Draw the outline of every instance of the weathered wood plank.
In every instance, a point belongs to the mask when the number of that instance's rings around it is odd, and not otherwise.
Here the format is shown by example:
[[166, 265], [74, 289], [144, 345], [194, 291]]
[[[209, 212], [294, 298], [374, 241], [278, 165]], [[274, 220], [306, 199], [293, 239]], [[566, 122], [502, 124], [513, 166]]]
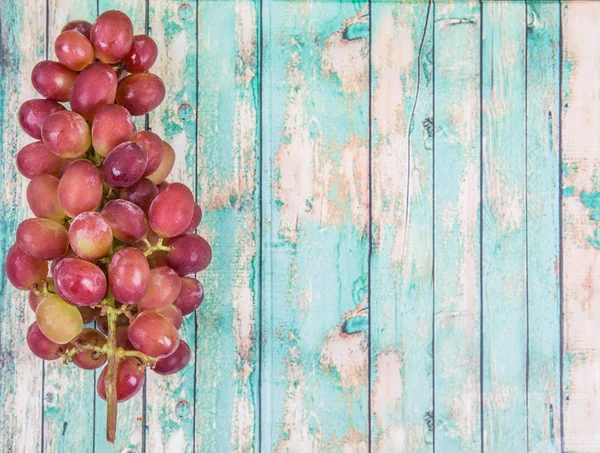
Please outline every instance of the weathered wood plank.
[[429, 2], [410, 3], [400, 2], [374, 2], [371, 7], [372, 49], [371, 125], [372, 129], [372, 211], [373, 251], [371, 267], [371, 366], [372, 450], [381, 453], [394, 451], [433, 452], [433, 359], [432, 355], [433, 283], [433, 182], [432, 175], [433, 153], [433, 46], [433, 4]]
[[258, 388], [260, 235], [259, 230], [259, 120], [260, 112], [258, 43], [259, 2], [239, 0], [235, 1], [202, 1], [198, 3], [198, 131], [197, 196], [205, 214], [199, 230], [213, 246], [213, 260], [211, 266], [198, 276], [205, 286], [206, 299], [197, 315], [196, 430], [195, 452], [258, 452], [259, 392]]
[[599, 230], [600, 184], [598, 177], [600, 170], [600, 81], [597, 76], [600, 66], [600, 4], [596, 2], [571, 2], [562, 6], [563, 34], [562, 132], [563, 182], [562, 197], [563, 259], [564, 360], [564, 451], [581, 453], [600, 451], [600, 401], [599, 396], [600, 342], [600, 234]]
[[527, 451], [526, 358], [527, 353], [526, 254], [526, 241], [525, 82], [526, 3], [522, 2], [483, 2], [482, 7], [482, 115], [482, 150], [483, 154], [482, 209], [483, 360], [482, 364], [483, 382], [483, 444], [485, 452]]
[[[162, 78], [167, 88], [165, 99], [159, 107], [149, 114], [149, 125], [152, 131], [158, 134], [173, 146], [176, 154], [176, 161], [169, 180], [182, 182], [195, 191], [196, 131], [196, 44], [197, 24], [196, 20], [197, 6], [193, 1], [186, 3], [163, 0], [151, 0], [149, 4], [149, 30], [159, 49], [158, 59], [151, 70]], [[195, 391], [194, 387], [195, 315], [186, 318], [180, 331], [182, 340], [186, 341], [192, 350], [192, 360], [182, 372], [169, 376], [163, 376], [147, 371], [146, 402], [146, 417], [147, 423], [146, 448], [149, 453], [193, 452], [194, 432], [194, 411]]]
[[528, 2], [527, 9], [527, 162], [527, 226], [528, 342], [528, 452], [559, 452], [561, 419], [560, 402], [560, 277], [559, 257], [560, 251], [559, 202], [559, 105], [560, 5], [556, 2]]
[[435, 346], [435, 443], [437, 451], [462, 453], [481, 451], [480, 320], [480, 214], [480, 177], [481, 173], [480, 120], [480, 53], [481, 9], [479, 1], [436, 3], [435, 24], [435, 171]]
[[366, 2], [284, 2], [267, 0], [263, 2], [263, 190], [263, 276], [261, 394], [261, 450], [281, 452], [366, 452], [368, 448], [368, 379], [367, 312], [369, 228], [368, 162], [369, 24]]
[[[44, 397], [44, 440], [44, 452], [92, 452], [94, 435], [94, 414], [95, 378], [98, 373], [81, 369], [72, 364], [65, 366], [60, 360], [45, 362]], [[79, 19], [93, 21], [97, 15], [96, 4], [91, 4], [84, 0], [66, 2], [57, 0], [48, 0], [48, 53], [47, 58], [55, 60], [54, 43], [62, 28], [69, 20]]]
[[[19, 222], [32, 215], [27, 205], [25, 191], [28, 181], [17, 172], [14, 157], [21, 147], [34, 140], [20, 130], [17, 114], [20, 104], [28, 99], [40, 97], [31, 86], [30, 73], [36, 63], [45, 57], [46, 2], [8, 0], [0, 3], [0, 71], [2, 83], [0, 90], [0, 130], [2, 159], [0, 163], [0, 178], [2, 210], [0, 216], [2, 227], [0, 238], [0, 253], [4, 264], [7, 251], [15, 241], [15, 231]], [[14, 289], [3, 272], [0, 283], [0, 373], [2, 380], [0, 387], [0, 407], [2, 411], [2, 431], [0, 435], [0, 452], [32, 452], [41, 450], [42, 423], [43, 362], [29, 351], [25, 337], [28, 327], [36, 319], [26, 301], [26, 293]]]
[[[128, 402], [120, 403], [118, 407], [117, 432], [115, 443], [112, 447], [106, 440], [106, 402], [96, 395], [95, 400], [96, 404], [95, 411], [95, 441], [94, 449], [95, 453], [122, 452], [143, 452], [143, 444], [144, 402], [142, 391]], [[117, 0], [98, 0], [99, 13], [113, 9], [121, 10], [130, 17], [134, 26], [134, 34], [140, 34], [145, 33], [145, 0], [131, 0], [124, 2]], [[143, 129], [145, 120], [143, 117], [134, 117], [136, 126], [139, 130]]]

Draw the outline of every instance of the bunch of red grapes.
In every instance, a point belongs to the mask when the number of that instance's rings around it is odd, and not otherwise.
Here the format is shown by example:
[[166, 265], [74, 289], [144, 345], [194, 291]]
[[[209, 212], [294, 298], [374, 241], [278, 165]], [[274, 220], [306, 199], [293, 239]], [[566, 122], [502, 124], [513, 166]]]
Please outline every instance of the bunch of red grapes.
[[[190, 189], [183, 184], [166, 182], [176, 160], [173, 148], [149, 130], [137, 130], [131, 117], [148, 114], [162, 102], [166, 92], [161, 78], [148, 72], [157, 58], [157, 46], [150, 36], [134, 35], [131, 20], [122, 12], [113, 10], [101, 14], [93, 24], [83, 21], [68, 22], [54, 43], [58, 61], [42, 61], [34, 67], [31, 78], [34, 88], [45, 98], [25, 101], [18, 112], [21, 128], [36, 141], [25, 146], [17, 154], [17, 168], [29, 181], [26, 198], [35, 217], [19, 224], [15, 241], [6, 258], [6, 273], [13, 286], [29, 292], [29, 304], [37, 318], [27, 332], [27, 342], [34, 355], [46, 360], [60, 359], [88, 370], [104, 367], [97, 381], [97, 393], [108, 402], [108, 439], [114, 440], [116, 403], [130, 399], [142, 388], [147, 367], [160, 374], [172, 374], [184, 368], [192, 356], [189, 346], [178, 338], [183, 316], [193, 313], [203, 301], [204, 289], [200, 282], [189, 275], [206, 269], [212, 258], [211, 248], [205, 239], [195, 233], [203, 215]], [[97, 328], [83, 328], [95, 320]], [[60, 104], [69, 102], [71, 110]]]

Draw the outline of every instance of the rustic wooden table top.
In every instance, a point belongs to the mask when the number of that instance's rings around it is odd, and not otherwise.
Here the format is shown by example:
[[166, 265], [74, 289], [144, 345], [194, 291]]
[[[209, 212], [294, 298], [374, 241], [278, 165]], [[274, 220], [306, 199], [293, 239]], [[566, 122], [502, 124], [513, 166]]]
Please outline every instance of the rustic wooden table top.
[[30, 140], [18, 128], [17, 111], [21, 102], [36, 96], [28, 77], [37, 60], [54, 57], [53, 42], [63, 24], [74, 18], [92, 21], [99, 12], [117, 7], [131, 16], [137, 32], [148, 30], [161, 50], [154, 71], [167, 83], [166, 101], [147, 117], [148, 125], [172, 144], [178, 154], [174, 179], [194, 187], [205, 215], [199, 230], [213, 243], [214, 263], [200, 277], [206, 288], [206, 299], [198, 314], [185, 322], [182, 335], [195, 351], [195, 361], [181, 373], [167, 378], [150, 373], [143, 393], [121, 406], [116, 446], [105, 444], [105, 403], [94, 395], [96, 373], [37, 359], [27, 349], [24, 333], [34, 318], [22, 294], [1, 279], [0, 332], [0, 452], [369, 452], [600, 452], [600, 2], [498, 1], [305, 0], [191, 0], [3, 0], [0, 4], [2, 82], [0, 88], [2, 255], [12, 245], [17, 224], [30, 215], [24, 196], [27, 181], [17, 173], [13, 155]]

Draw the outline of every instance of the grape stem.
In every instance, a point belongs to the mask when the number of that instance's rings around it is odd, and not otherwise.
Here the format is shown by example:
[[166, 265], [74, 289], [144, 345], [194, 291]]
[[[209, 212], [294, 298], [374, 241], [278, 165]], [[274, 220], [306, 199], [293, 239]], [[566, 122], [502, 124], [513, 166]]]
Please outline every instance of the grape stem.
[[36, 296], [41, 297], [47, 297], [53, 295], [55, 295], [55, 293], [49, 290], [48, 287], [48, 283], [46, 280], [42, 280], [42, 288], [41, 292], [37, 283], [36, 283], [31, 286], [31, 290]]
[[144, 251], [144, 255], [147, 257], [153, 253], [157, 251], [166, 251], [168, 252], [172, 250], [172, 248], [168, 246], [163, 245], [163, 238], [159, 238], [156, 244], [157, 245], [152, 245], [147, 238], [148, 237], [144, 237], [142, 240], [146, 246], [148, 248]]

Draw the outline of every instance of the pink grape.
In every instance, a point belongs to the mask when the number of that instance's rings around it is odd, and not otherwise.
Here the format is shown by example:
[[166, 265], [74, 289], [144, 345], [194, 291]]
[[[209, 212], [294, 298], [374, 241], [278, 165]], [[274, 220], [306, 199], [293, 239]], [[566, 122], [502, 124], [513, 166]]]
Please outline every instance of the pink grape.
[[159, 166], [155, 172], [147, 176], [153, 183], [157, 185], [163, 183], [170, 173], [174, 165], [175, 159], [175, 153], [172, 147], [167, 142], [163, 142], [164, 144], [164, 149], [163, 156], [161, 162]]
[[129, 52], [133, 44], [133, 26], [131, 21], [127, 15], [120, 11], [114, 10], [103, 12], [93, 24], [90, 31], [90, 40], [92, 44], [97, 58], [106, 63], [116, 63], [123, 59]]
[[[42, 294], [37, 296], [36, 291], [35, 293], [33, 289], [29, 291], [28, 298], [28, 303], [34, 314], [37, 308], [37, 307], [43, 300], [46, 296]], [[52, 277], [46, 277], [45, 279], [48, 285], [48, 290], [51, 292], [56, 293], [56, 289], [54, 285], [54, 281]], [[41, 291], [43, 286], [44, 285], [40, 284], [38, 290]]]
[[131, 137], [131, 141], [136, 143], [143, 147], [147, 151], [148, 161], [144, 176], [152, 174], [159, 167], [164, 151], [164, 142], [156, 133], [144, 130], [136, 133]]
[[68, 111], [61, 111], [52, 114], [46, 118], [42, 126], [42, 134], [43, 142], [49, 150], [58, 156], [64, 158], [74, 158], [79, 157], [86, 153], [91, 145], [91, 136], [89, 127], [85, 119], [80, 115], [74, 112]]
[[102, 214], [109, 224], [114, 236], [121, 241], [126, 243], [133, 244], [141, 240], [148, 233], [148, 223], [143, 210], [134, 204], [128, 201], [127, 200], [112, 200], [107, 203], [102, 210]]
[[71, 224], [68, 234], [69, 241], [72, 248], [79, 257], [89, 261], [93, 261], [102, 258], [108, 254], [113, 244], [113, 236], [109, 222], [104, 218], [102, 214], [95, 212], [83, 212], [76, 217]]
[[73, 85], [78, 73], [57, 62], [46, 60], [38, 63], [34, 68], [31, 75], [32, 84], [37, 91], [45, 98], [60, 102], [68, 102], [70, 98], [70, 93]]
[[47, 262], [35, 258], [29, 255], [15, 243], [8, 251], [5, 264], [5, 271], [8, 278], [12, 285], [21, 290], [28, 290], [32, 285], [42, 283], [40, 282], [48, 276], [48, 266]]
[[158, 311], [162, 310], [171, 304], [177, 297], [181, 288], [181, 283], [178, 274], [171, 269], [165, 266], [153, 268], [150, 272], [150, 280], [148, 289], [145, 295], [138, 301], [137, 305], [140, 310], [154, 310]]
[[172, 304], [157, 312], [169, 320], [178, 331], [180, 329], [183, 321], [183, 316], [181, 311], [176, 306]]
[[18, 171], [25, 177], [30, 179], [37, 175], [46, 174], [57, 176], [66, 160], [49, 151], [42, 141], [37, 141], [24, 146], [18, 153], [16, 157], [16, 163]]
[[[100, 331], [107, 335], [108, 333], [108, 320], [107, 316], [99, 316], [97, 319], [97, 326]], [[116, 325], [117, 329], [121, 326], [129, 326], [129, 320], [126, 315], [122, 314], [117, 317]]]
[[135, 349], [129, 340], [128, 335], [128, 331], [129, 325], [118, 325], [115, 330], [116, 342], [117, 346], [126, 350], [133, 350]]
[[33, 322], [28, 329], [26, 339], [30, 350], [38, 357], [45, 360], [54, 360], [60, 358], [62, 353], [67, 351], [67, 345], [55, 343], [47, 338], [42, 332], [39, 326], [36, 322]]
[[148, 73], [136, 73], [128, 76], [121, 80], [118, 85], [116, 99], [118, 104], [127, 108], [132, 115], [137, 116], [143, 115], [155, 109], [163, 100], [165, 96], [165, 87], [163, 82], [158, 76]]
[[66, 213], [63, 211], [58, 202], [58, 193], [59, 179], [54, 176], [47, 174], [41, 174], [33, 177], [29, 183], [27, 189], [27, 199], [31, 210], [36, 217], [44, 218], [60, 222], [66, 217]]
[[172, 183], [159, 193], [152, 203], [149, 210], [149, 220], [151, 228], [161, 237], [174, 237], [184, 232], [192, 220], [194, 212], [194, 196], [188, 187], [179, 183]]
[[86, 211], [94, 211], [99, 207], [102, 200], [102, 180], [99, 171], [94, 164], [85, 160], [73, 162], [67, 169], [60, 180], [58, 187], [57, 194], [59, 204], [63, 211], [73, 218], [79, 214]]
[[39, 218], [32, 218], [24, 221], [18, 226], [16, 236], [19, 247], [31, 256], [40, 260], [53, 260], [62, 256], [67, 252], [69, 245], [68, 234], [66, 228], [60, 224], [51, 220]]
[[195, 233], [201, 221], [202, 217], [202, 211], [199, 205], [195, 203], [194, 207], [194, 211], [192, 219], [189, 224], [185, 231], [186, 232], [190, 232]]
[[148, 211], [151, 204], [154, 199], [158, 194], [158, 190], [155, 184], [147, 178], [143, 178], [126, 189], [120, 191], [120, 198], [129, 201], [141, 208], [144, 212]]
[[110, 151], [118, 145], [129, 140], [136, 130], [131, 115], [124, 107], [113, 104], [109, 104], [104, 106], [99, 110], [94, 118], [91, 131], [93, 146], [96, 152], [103, 156], [107, 156]]
[[98, 304], [106, 294], [107, 284], [105, 275], [100, 268], [93, 263], [76, 258], [65, 258], [56, 265], [54, 271], [54, 276], [55, 284], [58, 294], [64, 299], [72, 304], [80, 306], [92, 306]]
[[126, 65], [126, 70], [131, 73], [147, 72], [152, 66], [156, 60], [158, 53], [158, 49], [156, 43], [151, 37], [144, 35], [137, 35], [133, 37], [133, 43], [130, 50], [123, 60]]
[[[126, 357], [119, 362], [117, 370], [117, 381], [116, 386], [117, 402], [123, 402], [128, 400], [137, 394], [143, 386], [145, 378], [145, 373], [138, 359], [131, 357]], [[108, 366], [106, 366], [99, 375], [96, 388], [99, 396], [106, 401], [106, 377]]]
[[79, 306], [77, 307], [82, 316], [83, 321], [84, 325], [92, 322], [100, 315], [101, 311], [100, 307], [95, 308], [88, 306]]
[[189, 362], [191, 358], [191, 351], [186, 342], [182, 340], [174, 353], [167, 357], [158, 360], [153, 370], [155, 373], [162, 375], [167, 375], [176, 373], [182, 370]]
[[167, 240], [164, 244], [172, 248], [166, 257], [166, 264], [181, 275], [187, 275], [202, 271], [209, 265], [212, 258], [212, 251], [207, 241], [200, 236], [193, 233], [187, 233]]
[[64, 344], [69, 342], [79, 335], [83, 327], [82, 316], [75, 306], [69, 304], [58, 296], [49, 296], [42, 301], [37, 308], [36, 313], [36, 320], [42, 333], [50, 340], [59, 344]]
[[86, 67], [78, 76], [72, 88], [70, 104], [73, 111], [78, 113], [84, 117], [87, 121], [92, 121], [97, 113], [106, 105], [113, 104], [116, 95], [117, 85], [117, 77], [115, 72], [110, 65], [102, 63], [93, 63]]
[[181, 277], [181, 290], [173, 305], [180, 309], [183, 315], [186, 316], [194, 312], [202, 303], [204, 299], [204, 287], [199, 281], [191, 277]]
[[110, 263], [108, 271], [109, 288], [115, 299], [123, 304], [135, 304], [142, 298], [148, 289], [150, 278], [150, 270], [145, 255], [139, 250], [132, 247], [128, 247], [116, 252]]
[[56, 55], [59, 62], [68, 68], [75, 71], [81, 71], [93, 62], [94, 58], [94, 50], [88, 38], [78, 31], [73, 29], [62, 32], [57, 38], [54, 46]]
[[70, 30], [74, 30], [79, 32], [89, 39], [90, 32], [92, 24], [86, 21], [82, 20], [74, 20], [69, 22], [62, 28], [61, 33]]
[[[97, 369], [106, 363], [107, 359], [107, 355], [102, 353], [91, 350], [84, 350], [80, 352], [77, 352], [72, 358], [73, 363], [80, 368], [88, 370]], [[85, 345], [103, 347], [107, 342], [106, 337], [98, 330], [91, 328], [84, 328], [81, 332], [70, 344], [74, 347]]]
[[21, 105], [18, 113], [19, 123], [22, 129], [30, 136], [38, 140], [42, 140], [42, 125], [48, 116], [56, 112], [67, 110], [62, 105], [54, 101], [46, 99], [35, 99], [26, 101]]
[[169, 356], [177, 349], [180, 339], [176, 328], [163, 316], [155, 312], [147, 311], [138, 315], [134, 321], [130, 324], [128, 332], [129, 339], [136, 349], [154, 358], [161, 358]]
[[114, 148], [106, 157], [103, 163], [102, 173], [105, 181], [111, 188], [118, 189], [125, 189], [134, 184], [142, 178], [148, 162], [148, 157], [145, 149], [136, 143], [130, 142], [124, 142]]
[[66, 254], [62, 257], [52, 261], [50, 265], [50, 269], [51, 275], [55, 275], [55, 270], [58, 264], [63, 260], [67, 258], [78, 258], [78, 257], [74, 251], [70, 248], [69, 249]]
[[157, 185], [158, 191], [160, 193], [164, 191], [169, 184], [169, 182], [168, 181], [164, 181]]

